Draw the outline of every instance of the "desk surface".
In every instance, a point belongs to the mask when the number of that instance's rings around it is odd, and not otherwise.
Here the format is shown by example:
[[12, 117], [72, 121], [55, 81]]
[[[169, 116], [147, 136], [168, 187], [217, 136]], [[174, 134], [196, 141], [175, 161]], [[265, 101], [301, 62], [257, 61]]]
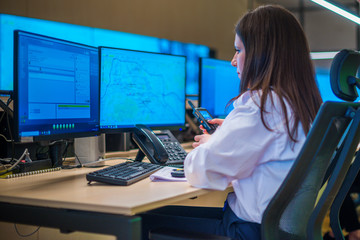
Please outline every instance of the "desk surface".
[[[213, 192], [212, 190], [200, 189], [192, 187], [186, 182], [151, 182], [149, 178], [143, 180], [126, 187], [120, 186], [108, 185], [94, 182], [89, 186], [86, 180], [85, 174], [96, 170], [98, 168], [77, 168], [75, 169], [63, 170], [40, 174], [9, 179], [0, 179], [0, 201], [5, 202], [36, 206], [90, 211], [128, 215], [133, 215], [138, 213], [174, 203], [190, 198]], [[120, 160], [113, 160], [105, 163], [111, 165], [121, 162]]]

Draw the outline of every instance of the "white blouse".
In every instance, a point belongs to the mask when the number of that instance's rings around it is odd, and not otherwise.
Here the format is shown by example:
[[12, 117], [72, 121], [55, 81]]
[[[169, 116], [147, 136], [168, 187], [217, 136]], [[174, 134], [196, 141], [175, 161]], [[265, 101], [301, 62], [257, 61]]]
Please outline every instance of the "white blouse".
[[[195, 187], [211, 189], [225, 190], [231, 183], [234, 189], [234, 193], [229, 194], [228, 199], [229, 206], [238, 217], [249, 222], [261, 223], [262, 215], [269, 202], [286, 176], [306, 139], [301, 123], [298, 128], [297, 143], [292, 142], [288, 135], [278, 96], [272, 92], [274, 104], [267, 98], [265, 120], [272, 131], [267, 130], [261, 120], [259, 105], [260, 101], [259, 91], [251, 96], [250, 92], [246, 92], [234, 102], [234, 108], [226, 118], [221, 126], [211, 136], [208, 141], [188, 153], [184, 164], [185, 174], [189, 183]], [[288, 117], [292, 123], [292, 112], [288, 104], [287, 107]]]

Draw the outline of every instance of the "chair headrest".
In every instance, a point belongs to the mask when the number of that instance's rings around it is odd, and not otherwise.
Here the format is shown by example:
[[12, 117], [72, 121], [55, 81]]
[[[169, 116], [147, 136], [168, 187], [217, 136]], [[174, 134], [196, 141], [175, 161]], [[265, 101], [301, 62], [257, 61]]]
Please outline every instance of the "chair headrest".
[[360, 53], [356, 51], [344, 49], [337, 53], [332, 62], [330, 72], [330, 82], [332, 90], [337, 97], [344, 100], [349, 101], [354, 101], [358, 98], [357, 87], [356, 85], [360, 86], [360, 80], [356, 78], [357, 71], [360, 64]]

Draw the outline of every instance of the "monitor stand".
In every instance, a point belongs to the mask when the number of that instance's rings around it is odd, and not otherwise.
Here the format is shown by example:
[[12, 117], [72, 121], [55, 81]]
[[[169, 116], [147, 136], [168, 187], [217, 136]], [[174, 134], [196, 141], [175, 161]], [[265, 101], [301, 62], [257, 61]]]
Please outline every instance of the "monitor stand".
[[105, 134], [101, 134], [100, 136], [89, 137], [83, 138], [75, 138], [74, 141], [74, 146], [76, 163], [83, 165], [99, 166], [103, 166], [106, 162], [102, 161], [105, 157]]

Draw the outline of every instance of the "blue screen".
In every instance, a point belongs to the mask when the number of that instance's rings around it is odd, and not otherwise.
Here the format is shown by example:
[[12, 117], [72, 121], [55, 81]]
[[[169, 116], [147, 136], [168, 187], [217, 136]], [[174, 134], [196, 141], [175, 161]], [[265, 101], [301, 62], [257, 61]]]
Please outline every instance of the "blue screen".
[[199, 110], [200, 114], [204, 117], [205, 120], [211, 120], [212, 118], [212, 117], [209, 113], [208, 111], [204, 110]]
[[100, 83], [100, 128], [106, 130], [116, 130], [134, 127], [137, 124], [144, 124], [151, 127], [172, 126], [185, 126], [185, 90], [186, 68], [186, 58], [182, 56], [154, 53], [104, 47], [100, 47], [100, 74], [101, 78]]
[[203, 45], [174, 41], [147, 36], [116, 31], [64, 23], [4, 14], [0, 14], [0, 90], [13, 90], [13, 30], [22, 30], [52, 37], [80, 43], [96, 47], [101, 46], [107, 46], [111, 47], [172, 54], [179, 55], [183, 55], [187, 57], [187, 73], [186, 94], [198, 95], [198, 79], [199, 67], [198, 63], [200, 57], [209, 57], [210, 51], [209, 47]]
[[99, 70], [98, 49], [93, 47], [21, 31], [15, 31], [15, 58], [14, 105], [16, 129], [16, 139], [23, 141], [47, 139], [68, 138], [96, 135], [99, 130]]
[[231, 99], [239, 94], [240, 81], [236, 72], [236, 68], [232, 66], [230, 61], [208, 58], [202, 58], [200, 62], [200, 89], [199, 106], [207, 109], [212, 116], [217, 117], [225, 117], [233, 108], [232, 103], [227, 109], [226, 107], [228, 103]]
[[331, 88], [330, 79], [330, 73], [328, 69], [316, 68], [315, 67], [316, 77], [315, 76], [317, 83], [323, 102], [328, 101], [344, 101], [336, 96], [333, 92]]

